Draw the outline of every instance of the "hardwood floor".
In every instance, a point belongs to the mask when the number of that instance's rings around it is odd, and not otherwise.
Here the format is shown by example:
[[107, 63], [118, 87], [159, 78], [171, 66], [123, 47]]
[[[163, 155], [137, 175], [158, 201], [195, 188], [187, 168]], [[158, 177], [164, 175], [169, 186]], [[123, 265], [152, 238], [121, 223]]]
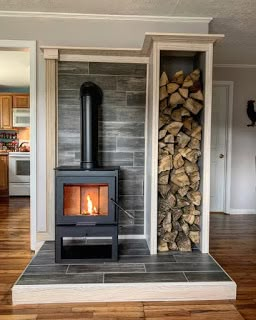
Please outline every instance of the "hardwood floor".
[[32, 257], [29, 247], [29, 198], [13, 198], [9, 200], [1, 198], [0, 204], [0, 320], [4, 320], [77, 319], [138, 319], [157, 320], [161, 319], [176, 320], [240, 320], [256, 320], [256, 216], [239, 216], [211, 215], [211, 253], [233, 278], [238, 284], [238, 301], [190, 302], [150, 302], [112, 303], [55, 304], [25, 305], [11, 306], [11, 287]]

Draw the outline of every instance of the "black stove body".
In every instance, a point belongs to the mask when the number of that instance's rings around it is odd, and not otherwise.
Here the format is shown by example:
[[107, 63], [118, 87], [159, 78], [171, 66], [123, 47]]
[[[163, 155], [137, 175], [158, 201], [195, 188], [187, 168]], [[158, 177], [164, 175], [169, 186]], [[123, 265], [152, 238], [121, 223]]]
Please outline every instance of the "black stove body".
[[118, 200], [118, 183], [119, 167], [98, 167], [97, 163], [98, 143], [98, 108], [102, 102], [102, 93], [100, 88], [91, 82], [86, 82], [80, 87], [81, 107], [80, 125], [81, 139], [81, 163], [79, 167], [67, 167], [63, 166], [55, 169], [55, 209], [56, 215], [55, 242], [56, 246], [55, 251], [56, 263], [83, 263], [87, 261], [116, 261], [118, 258], [118, 210], [114, 203]]

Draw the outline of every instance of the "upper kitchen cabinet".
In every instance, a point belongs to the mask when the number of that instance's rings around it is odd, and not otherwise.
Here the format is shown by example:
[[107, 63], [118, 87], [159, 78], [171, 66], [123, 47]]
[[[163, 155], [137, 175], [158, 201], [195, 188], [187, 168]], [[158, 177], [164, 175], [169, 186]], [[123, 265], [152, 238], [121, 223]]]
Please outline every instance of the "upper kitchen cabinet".
[[29, 94], [20, 94], [18, 95], [13, 95], [13, 108], [29, 108], [30, 106], [30, 98]]
[[0, 96], [0, 128], [3, 129], [12, 129], [12, 96], [6, 95], [2, 95], [4, 96]]

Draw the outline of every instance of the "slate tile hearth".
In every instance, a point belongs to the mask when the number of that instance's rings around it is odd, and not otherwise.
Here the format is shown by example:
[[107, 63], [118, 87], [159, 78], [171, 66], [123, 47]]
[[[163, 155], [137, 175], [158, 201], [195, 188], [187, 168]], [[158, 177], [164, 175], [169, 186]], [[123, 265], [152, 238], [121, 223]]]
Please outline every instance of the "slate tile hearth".
[[117, 283], [134, 283], [157, 282], [195, 282], [232, 281], [210, 255], [200, 253], [200, 251], [195, 249], [192, 253], [169, 252], [151, 256], [145, 240], [119, 240], [119, 262], [91, 263], [64, 265], [55, 263], [54, 241], [47, 241], [42, 247], [27, 267], [15, 285], [39, 285], [54, 284]]

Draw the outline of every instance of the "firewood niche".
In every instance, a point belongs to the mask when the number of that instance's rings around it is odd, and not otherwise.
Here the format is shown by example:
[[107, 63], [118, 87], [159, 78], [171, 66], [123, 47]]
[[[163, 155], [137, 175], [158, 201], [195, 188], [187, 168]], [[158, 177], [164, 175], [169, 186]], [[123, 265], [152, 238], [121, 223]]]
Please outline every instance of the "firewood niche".
[[204, 98], [202, 90], [201, 73], [199, 69], [195, 69], [187, 75], [181, 69], [168, 77], [166, 72], [162, 72], [160, 79], [159, 106], [158, 178], [158, 251], [167, 251], [172, 250], [187, 251], [191, 251], [194, 246], [199, 244], [200, 236], [200, 216], [201, 192], [199, 191], [200, 183], [200, 171], [198, 163], [201, 155], [201, 136], [202, 129], [200, 115], [203, 105]]

